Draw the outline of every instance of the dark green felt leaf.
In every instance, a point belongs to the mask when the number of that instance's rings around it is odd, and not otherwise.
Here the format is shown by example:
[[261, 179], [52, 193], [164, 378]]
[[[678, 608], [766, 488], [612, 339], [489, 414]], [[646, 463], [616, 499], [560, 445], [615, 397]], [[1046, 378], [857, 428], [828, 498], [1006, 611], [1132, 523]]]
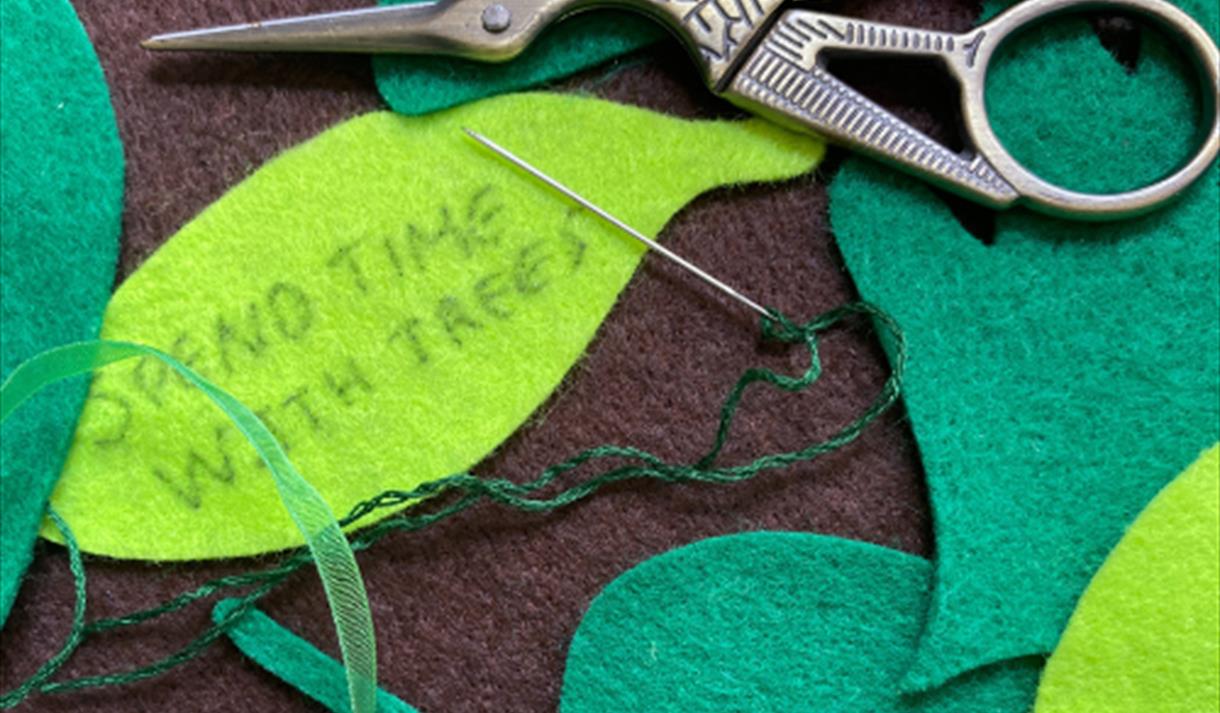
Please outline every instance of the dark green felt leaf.
[[[402, 114], [419, 115], [486, 97], [539, 85], [600, 64], [668, 37], [662, 25], [635, 13], [626, 11], [598, 10], [569, 18], [548, 29], [521, 55], [507, 63], [490, 63], [436, 56], [409, 56], [377, 55], [372, 62], [379, 91], [392, 109]], [[379, 0], [381, 5], [400, 4], [405, 0]]]
[[[84, 30], [67, 0], [5, 0], [0, 7], [0, 106], [0, 271], [0, 378], [6, 378], [19, 363], [49, 347], [95, 337], [113, 281], [120, 226], [123, 168], [122, 151], [103, 73]], [[28, 561], [48, 497], [58, 475], [88, 383], [79, 380], [50, 389], [3, 425], [0, 471], [0, 626], [6, 619]]]
[[754, 712], [831, 711], [838, 713], [1025, 713], [1032, 705], [1039, 667], [1037, 660], [1013, 661], [968, 675], [929, 695], [903, 697], [897, 687], [911, 659], [927, 606], [929, 565], [922, 559], [873, 545], [805, 533], [759, 532], [708, 539], [650, 559], [616, 579], [592, 602], [571, 643], [563, 686], [561, 713], [748, 711]]
[[[1072, 223], [1014, 210], [998, 216], [994, 245], [985, 245], [967, 233], [925, 185], [863, 159], [846, 163], [831, 188], [832, 228], [862, 295], [892, 313], [906, 330], [910, 358], [904, 395], [929, 481], [937, 548], [932, 608], [916, 661], [904, 684], [909, 689], [927, 689], [965, 671], [1009, 658], [1051, 651], [1091, 575], [1149, 499], [1220, 435], [1220, 197], [1214, 166], [1179, 202], [1141, 219], [1105, 224]], [[996, 85], [988, 99], [1019, 114], [1056, 110], [1075, 96], [1123, 97], [1095, 104], [1086, 139], [1072, 144], [1050, 177], [1088, 188], [1114, 188], [1156, 175], [1183, 145], [1171, 142], [1162, 152], [1163, 127], [1178, 129], [1194, 121], [1192, 103], [1163, 96], [1164, 49], [1147, 33], [1141, 65], [1133, 75], [1122, 71], [1083, 22], [1074, 24], [1075, 39], [1050, 43], [1057, 53], [1040, 58], [1043, 70], [1017, 86]], [[1036, 128], [1007, 135], [1016, 155], [1037, 156], [1039, 136]], [[1213, 29], [1217, 7], [1192, 4]], [[1064, 96], [1063, 76], [1073, 77], [1072, 94]], [[1107, 71], [1077, 71], [1102, 65]]]

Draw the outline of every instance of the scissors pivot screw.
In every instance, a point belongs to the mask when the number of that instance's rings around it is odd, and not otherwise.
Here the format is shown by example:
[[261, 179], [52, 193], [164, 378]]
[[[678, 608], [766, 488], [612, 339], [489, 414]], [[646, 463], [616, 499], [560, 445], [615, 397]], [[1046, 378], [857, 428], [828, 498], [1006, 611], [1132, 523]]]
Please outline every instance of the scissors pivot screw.
[[512, 18], [510, 10], [503, 4], [498, 3], [487, 6], [482, 13], [482, 23], [485, 30], [491, 33], [499, 33], [505, 31], [510, 27]]

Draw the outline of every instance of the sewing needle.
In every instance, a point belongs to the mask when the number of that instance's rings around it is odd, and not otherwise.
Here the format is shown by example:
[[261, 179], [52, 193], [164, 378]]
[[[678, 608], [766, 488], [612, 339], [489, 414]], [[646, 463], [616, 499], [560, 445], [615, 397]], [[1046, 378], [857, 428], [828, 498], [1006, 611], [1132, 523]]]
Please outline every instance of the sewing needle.
[[772, 315], [768, 310], [672, 251], [641, 233], [558, 181], [485, 136], [469, 128], [462, 129], [472, 138], [502, 157], [566, 196], [618, 229], [687, 270], [722, 292], [766, 318], [771, 319]]

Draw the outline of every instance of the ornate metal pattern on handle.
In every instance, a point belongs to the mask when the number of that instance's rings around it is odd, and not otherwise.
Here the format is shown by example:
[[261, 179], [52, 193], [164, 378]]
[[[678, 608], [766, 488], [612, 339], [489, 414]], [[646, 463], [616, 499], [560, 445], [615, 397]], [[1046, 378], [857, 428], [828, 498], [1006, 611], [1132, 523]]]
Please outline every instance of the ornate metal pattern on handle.
[[1019, 195], [982, 156], [962, 156], [938, 143], [834, 77], [817, 63], [820, 50], [835, 46], [893, 48], [908, 54], [961, 53], [964, 59], [972, 53], [968, 43], [962, 43], [957, 36], [852, 20], [810, 12], [787, 12], [734, 79], [727, 96], [755, 111], [788, 123], [795, 120], [834, 141], [844, 143], [936, 179], [940, 183], [987, 204], [999, 207], [1013, 203]]

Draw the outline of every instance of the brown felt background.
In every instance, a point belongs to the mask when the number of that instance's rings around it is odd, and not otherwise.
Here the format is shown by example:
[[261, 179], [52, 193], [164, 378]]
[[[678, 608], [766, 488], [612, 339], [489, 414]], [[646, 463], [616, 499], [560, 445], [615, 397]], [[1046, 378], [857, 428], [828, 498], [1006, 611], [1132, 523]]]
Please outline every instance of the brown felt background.
[[[381, 684], [423, 711], [547, 711], [557, 705], [567, 644], [590, 600], [612, 579], [646, 558], [707, 536], [761, 529], [803, 530], [865, 540], [928, 556], [932, 546], [922, 475], [910, 431], [899, 409], [872, 426], [857, 443], [820, 460], [737, 487], [622, 485], [563, 512], [536, 517], [483, 506], [425, 533], [396, 535], [360, 557], [378, 629]], [[128, 162], [120, 281], [182, 224], [273, 155], [342, 120], [381, 106], [366, 58], [354, 57], [151, 56], [136, 46], [139, 38], [163, 30], [357, 6], [361, 0], [75, 0], [107, 73]], [[690, 459], [708, 446], [721, 397], [744, 368], [757, 364], [797, 367], [796, 353], [760, 348], [753, 320], [651, 258], [625, 293], [586, 357], [544, 410], [477, 470], [521, 479], [583, 447], [610, 441], [638, 445], [672, 459]], [[666, 243], [721, 277], [793, 316], [806, 317], [856, 297], [828, 229], [825, 185], [837, 160], [833, 156], [819, 174], [779, 185], [724, 189], [695, 200], [665, 230]], [[887, 373], [881, 351], [867, 329], [838, 331], [824, 345], [825, 377], [811, 392], [796, 399], [756, 393], [746, 401], [727, 459], [802, 445], [853, 419], [875, 394]], [[19, 711], [307, 711], [320, 709], [256, 667], [223, 640], [201, 658], [153, 680], [120, 688], [34, 698]], [[43, 542], [3, 635], [0, 685], [7, 691], [54, 651], [68, 628], [72, 584], [63, 550]], [[711, 116], [734, 112], [705, 93], [685, 55], [674, 45], [568, 80], [562, 86], [685, 116]], [[209, 579], [274, 560], [166, 566], [88, 559], [91, 619], [151, 605]], [[60, 675], [77, 676], [135, 667], [172, 651], [208, 625], [206, 604], [157, 624], [95, 639], [81, 650]], [[267, 612], [307, 638], [335, 652], [329, 615], [316, 576], [303, 572], [265, 602]], [[870, 0], [836, 5], [849, 14], [952, 30], [966, 29], [979, 8], [969, 0]], [[913, 108], [927, 92], [947, 97], [924, 73], [896, 76], [878, 97], [936, 134], [946, 123]]]

